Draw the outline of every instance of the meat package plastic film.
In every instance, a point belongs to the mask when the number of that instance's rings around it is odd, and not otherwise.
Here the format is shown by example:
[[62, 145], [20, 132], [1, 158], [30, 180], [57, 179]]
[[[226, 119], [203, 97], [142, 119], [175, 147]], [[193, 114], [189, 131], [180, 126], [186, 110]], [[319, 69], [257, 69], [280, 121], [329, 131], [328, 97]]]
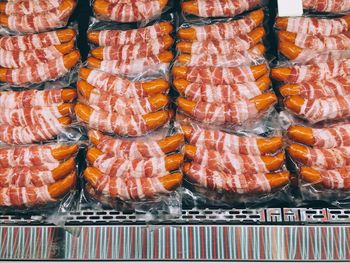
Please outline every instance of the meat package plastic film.
[[350, 1], [348, 0], [303, 0], [303, 5], [304, 11], [311, 12], [321, 13], [340, 14], [344, 14], [349, 13], [350, 9]]
[[229, 131], [221, 130], [217, 127], [197, 123], [179, 114], [177, 123], [184, 133], [186, 144], [184, 148], [185, 160], [183, 168], [185, 179], [185, 186], [188, 190], [184, 196], [184, 202], [193, 204], [197, 206], [212, 206], [239, 207], [243, 206], [250, 207], [267, 205], [272, 199], [289, 202], [293, 201], [289, 195], [289, 174], [285, 167], [284, 146], [281, 131], [274, 121], [277, 118], [272, 118], [262, 125], [248, 131], [243, 130]]
[[176, 1], [172, 0], [136, 0], [130, 1], [124, 0], [120, 1], [114, 0], [92, 0], [91, 3], [94, 14], [96, 18], [102, 21], [111, 21], [121, 23], [138, 23], [141, 28], [150, 22], [150, 21], [159, 19], [163, 14], [170, 11], [173, 7]]
[[44, 32], [67, 26], [70, 17], [75, 9], [77, 2], [76, 0], [52, 0], [48, 1], [42, 0], [36, 1], [15, 1], [1, 2], [0, 9], [0, 34], [23, 34]]

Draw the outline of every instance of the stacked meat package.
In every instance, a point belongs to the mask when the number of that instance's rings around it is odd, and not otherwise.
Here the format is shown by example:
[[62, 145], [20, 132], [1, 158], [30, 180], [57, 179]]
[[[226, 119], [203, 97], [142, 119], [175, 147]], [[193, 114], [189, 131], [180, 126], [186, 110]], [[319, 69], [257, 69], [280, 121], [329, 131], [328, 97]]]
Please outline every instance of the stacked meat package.
[[79, 51], [75, 50], [75, 40], [76, 32], [73, 28], [57, 29], [66, 26], [76, 4], [74, 0], [26, 0], [0, 2], [0, 88], [0, 106], [1, 110], [0, 123], [0, 205], [1, 209], [9, 208], [21, 211], [25, 208], [31, 207], [31, 211], [39, 212], [41, 207], [55, 207], [61, 209], [56, 211], [65, 211], [70, 208], [76, 180], [76, 162], [75, 158], [79, 149], [77, 142], [70, 140], [79, 137], [75, 130], [70, 130], [74, 117], [74, 101], [77, 96], [76, 90], [68, 86], [74, 82], [72, 69], [78, 62], [80, 58]]
[[[173, 206], [179, 209], [181, 205], [181, 200], [176, 191], [182, 182], [182, 175], [179, 169], [183, 162], [183, 156], [179, 151], [183, 143], [183, 135], [177, 134], [170, 129], [170, 121], [174, 113], [169, 107], [170, 102], [169, 91], [169, 68], [173, 58], [172, 46], [174, 41], [172, 36], [174, 15], [168, 14], [162, 18], [153, 21], [145, 27], [141, 27], [137, 24], [116, 24], [106, 23], [103, 30], [95, 30], [93, 24], [88, 34], [88, 39], [92, 46], [90, 56], [87, 60], [86, 67], [81, 68], [78, 86], [79, 103], [75, 108], [78, 119], [87, 125], [90, 146], [86, 156], [88, 167], [84, 172], [85, 188], [87, 196], [102, 203], [119, 209], [130, 208], [144, 210], [170, 211]], [[109, 2], [116, 8], [110, 16], [122, 21], [137, 19], [147, 15], [138, 13], [143, 5], [164, 5], [165, 1], [125, 1]], [[102, 12], [99, 7], [103, 1], [93, 2], [95, 13]], [[133, 17], [125, 18], [128, 14], [117, 11], [131, 8]], [[162, 206], [165, 202], [170, 205]], [[99, 22], [99, 29], [103, 23]]]
[[350, 163], [350, 127], [349, 123], [350, 111], [350, 83], [349, 79], [350, 59], [350, 16], [338, 13], [350, 10], [350, 1], [304, 1], [304, 7], [313, 9], [319, 12], [326, 11], [338, 14], [318, 15], [305, 15], [301, 17], [277, 18], [275, 25], [278, 30], [278, 48], [282, 59], [286, 57], [289, 61], [272, 70], [272, 77], [280, 82], [279, 91], [283, 98], [283, 103], [286, 110], [282, 115], [288, 128], [287, 135], [290, 141], [287, 151], [294, 162], [293, 166], [299, 175], [299, 185], [304, 201], [317, 200], [322, 200], [330, 202], [343, 200], [348, 197], [350, 188], [350, 177], [348, 172]]
[[[178, 108], [177, 121], [185, 135], [186, 143], [184, 150], [186, 161], [183, 168], [189, 186], [195, 193], [204, 198], [206, 203], [236, 205], [242, 203], [256, 203], [269, 200], [280, 190], [289, 183], [289, 174], [284, 168], [283, 139], [276, 134], [265, 132], [263, 119], [270, 115], [277, 100], [276, 95], [270, 90], [271, 86], [267, 61], [264, 55], [267, 47], [262, 43], [266, 33], [263, 26], [264, 18], [264, 9], [259, 9], [235, 18], [224, 18], [201, 21], [197, 19], [185, 21], [178, 31], [179, 40], [177, 44], [178, 55], [173, 68], [173, 85], [180, 95], [177, 101]], [[258, 6], [263, 1], [186, 1], [182, 3], [183, 12], [205, 17], [224, 16], [231, 16]], [[262, 128], [253, 130], [253, 126]], [[264, 133], [270, 137], [261, 137]]]

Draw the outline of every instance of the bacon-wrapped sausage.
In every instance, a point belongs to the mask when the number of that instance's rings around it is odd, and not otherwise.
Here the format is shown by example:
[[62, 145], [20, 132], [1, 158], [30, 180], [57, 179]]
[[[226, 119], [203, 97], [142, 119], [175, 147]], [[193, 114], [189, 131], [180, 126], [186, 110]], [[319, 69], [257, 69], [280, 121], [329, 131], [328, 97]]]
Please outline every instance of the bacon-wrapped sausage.
[[332, 127], [326, 128], [312, 128], [300, 126], [291, 126], [288, 130], [288, 137], [297, 142], [320, 148], [333, 148], [346, 146], [350, 146], [350, 124], [341, 124]]
[[350, 1], [348, 0], [303, 0], [303, 5], [304, 9], [311, 9], [318, 12], [323, 12], [340, 13], [345, 12], [350, 10]]
[[181, 39], [194, 41], [192, 40], [203, 41], [209, 39], [233, 39], [239, 35], [246, 34], [250, 32], [257, 27], [263, 22], [264, 18], [264, 13], [261, 9], [250, 13], [242, 19], [226, 22], [221, 22], [209, 25], [199, 26], [195, 26], [188, 28], [181, 29], [178, 31], [178, 35]]
[[32, 166], [26, 167], [4, 168], [0, 168], [0, 188], [4, 187], [15, 186], [19, 187], [34, 186], [38, 187], [51, 184], [63, 178], [74, 170], [76, 165], [75, 160], [72, 158], [68, 160], [52, 169], [50, 169], [46, 166]]
[[253, 82], [268, 72], [267, 64], [261, 64], [263, 65], [251, 66], [251, 67], [243, 65], [238, 67], [201, 67], [193, 66], [195, 67], [175, 66], [173, 68], [172, 73], [175, 79], [184, 79], [190, 82], [204, 83], [208, 85], [229, 85], [238, 83], [242, 83]]
[[50, 61], [46, 63], [40, 63], [15, 69], [10, 69], [0, 68], [0, 81], [9, 83], [15, 85], [22, 85], [32, 83], [39, 83], [50, 80], [55, 79], [63, 75], [69, 71], [73, 66], [75, 66], [80, 58], [80, 54], [79, 51], [74, 51], [66, 55]]
[[96, 148], [90, 148], [87, 153], [87, 160], [91, 163], [93, 167], [98, 168], [102, 172], [107, 175], [113, 177], [155, 177], [161, 174], [166, 174], [170, 171], [177, 170], [182, 165], [183, 159], [183, 155], [179, 154], [175, 154], [167, 156], [157, 157], [153, 157], [149, 159], [131, 160], [122, 158], [109, 154], [105, 154]]
[[329, 62], [323, 63], [317, 63], [305, 65], [297, 65], [289, 67], [285, 67], [273, 68], [271, 72], [272, 77], [277, 80], [282, 81], [289, 83], [313, 82], [321, 80], [326, 80], [340, 76], [344, 77], [350, 74], [350, 59], [343, 60], [333, 60]]
[[225, 192], [241, 194], [254, 193], [268, 193], [273, 189], [281, 187], [289, 183], [289, 172], [272, 173], [266, 174], [262, 173], [254, 174], [234, 174], [226, 173], [222, 171], [211, 170], [205, 167], [198, 164], [193, 163], [193, 164], [186, 163], [183, 170], [185, 174], [190, 181], [199, 185], [199, 186], [213, 190], [225, 191]]
[[350, 147], [340, 147], [331, 149], [327, 149], [311, 148], [301, 145], [297, 144], [292, 144], [286, 149], [291, 157], [305, 165], [322, 169], [334, 169], [344, 167], [350, 165]]
[[340, 96], [323, 98], [311, 100], [305, 99], [299, 96], [292, 96], [285, 99], [284, 103], [285, 107], [300, 117], [305, 119], [313, 123], [315, 123], [326, 120], [332, 120], [336, 119], [343, 118], [350, 116], [350, 95], [345, 96]]
[[88, 134], [90, 142], [94, 144], [96, 148], [105, 153], [113, 155], [117, 157], [133, 160], [138, 160], [147, 159], [155, 157], [164, 157], [168, 153], [176, 151], [182, 144], [184, 139], [183, 134], [178, 134], [171, 136], [165, 138], [158, 141], [151, 140], [141, 141], [134, 141], [117, 138], [112, 137], [104, 135], [97, 131], [90, 130]]
[[179, 93], [183, 96], [191, 100], [198, 101], [198, 100], [211, 103], [234, 103], [240, 100], [248, 100], [255, 97], [260, 95], [270, 87], [271, 83], [269, 75], [265, 75], [255, 82], [251, 82], [239, 84], [227, 85], [207, 85], [204, 83], [191, 83], [185, 80], [181, 79], [174, 80], [173, 84]]
[[326, 49], [335, 50], [345, 50], [349, 49], [350, 43], [350, 31], [347, 31], [341, 34], [333, 36], [319, 36], [303, 34], [298, 33], [294, 33], [286, 31], [282, 31], [278, 33], [278, 35], [280, 41], [290, 42], [301, 48], [304, 48], [318, 50], [328, 50]]
[[331, 36], [340, 34], [349, 30], [350, 28], [350, 16], [344, 16], [344, 17], [332, 19], [323, 19], [312, 17], [290, 17], [286, 18], [282, 17], [278, 17], [275, 24], [277, 28], [291, 32], [298, 33], [314, 35], [327, 36]]
[[80, 96], [79, 101], [89, 105], [93, 108], [98, 110], [111, 111], [116, 112], [123, 115], [144, 115], [148, 113], [155, 112], [167, 106], [170, 101], [169, 97], [162, 94], [158, 94], [151, 97], [137, 98], [127, 98], [127, 97], [111, 95], [108, 93], [95, 89], [90, 85], [85, 82], [81, 81], [77, 83]]
[[71, 124], [71, 118], [67, 117], [63, 117], [58, 119], [50, 119], [44, 118], [40, 119], [39, 123], [34, 125], [28, 126], [13, 126], [6, 124], [0, 124], [0, 141], [4, 143], [11, 144], [27, 144], [51, 140], [55, 138], [60, 134], [65, 132], [65, 129], [67, 125]]
[[158, 55], [145, 58], [135, 59], [130, 58], [128, 62], [116, 60], [101, 60], [91, 57], [87, 59], [88, 66], [94, 69], [98, 69], [112, 74], [121, 75], [129, 77], [133, 77], [141, 75], [153, 75], [160, 72], [167, 72], [169, 65], [173, 58], [173, 54], [169, 51], [166, 51]]
[[232, 52], [226, 55], [209, 54], [205, 53], [197, 54], [182, 54], [178, 56], [177, 61], [181, 64], [187, 66], [204, 66], [208, 67], [212, 66], [227, 67], [237, 67], [241, 65], [247, 64], [247, 65], [259, 63], [260, 64], [264, 62], [264, 58], [263, 56], [265, 52], [265, 48], [263, 44], [259, 44], [249, 50], [245, 51]]
[[76, 181], [76, 173], [74, 172], [63, 179], [54, 183], [50, 185], [45, 185], [40, 187], [30, 186], [24, 187], [20, 187], [12, 186], [4, 188], [0, 188], [0, 206], [31, 206], [49, 203], [57, 201], [57, 199], [67, 194], [70, 190], [74, 188]]
[[271, 154], [276, 152], [282, 147], [283, 143], [283, 139], [280, 137], [265, 138], [257, 136], [240, 136], [223, 132], [218, 130], [210, 130], [199, 128], [195, 128], [188, 126], [181, 126], [183, 131], [186, 139], [188, 143], [197, 146], [204, 147], [209, 150], [214, 150], [220, 152], [226, 151], [233, 154], [254, 155], [260, 155]]
[[327, 97], [344, 96], [350, 93], [350, 82], [348, 78], [344, 77], [337, 77], [337, 78], [312, 82], [303, 82], [299, 84], [287, 84], [280, 87], [279, 90], [284, 97], [297, 95], [305, 99], [309, 100]]
[[302, 49], [298, 47], [291, 43], [283, 41], [279, 43], [279, 51], [286, 57], [293, 62], [305, 64], [310, 63], [319, 63], [342, 59], [346, 59], [350, 58], [350, 50], [327, 50], [319, 51], [312, 49]]
[[273, 93], [266, 93], [249, 100], [250, 101], [239, 101], [233, 104], [209, 103], [201, 101], [192, 101], [185, 99], [181, 97], [177, 99], [177, 103], [180, 109], [189, 115], [200, 121], [208, 123], [212, 123], [218, 125], [228, 124], [233, 125], [238, 125], [242, 124], [247, 121], [255, 118], [259, 116], [259, 113], [265, 112], [270, 108], [277, 102], [277, 96]]
[[0, 14], [0, 25], [7, 27], [12, 30], [23, 33], [31, 33], [47, 31], [55, 28], [62, 27], [66, 25], [69, 17], [73, 11], [76, 5], [76, 0], [63, 0], [58, 7], [46, 12], [43, 12], [38, 14], [32, 13], [28, 15], [16, 14], [12, 14], [8, 16], [4, 14]]
[[1, 2], [0, 5], [0, 12], [9, 15], [15, 14], [20, 15], [29, 15], [35, 13], [40, 13], [48, 11], [59, 7], [59, 6], [63, 0], [38, 0], [34, 1], [30, 0], [18, 0], [20, 1], [15, 1]]
[[23, 146], [1, 147], [0, 150], [0, 167], [3, 168], [30, 167], [28, 166], [45, 166], [50, 170], [57, 167], [60, 161], [67, 159], [73, 156], [78, 150], [78, 144], [67, 145], [51, 144], [46, 145], [37, 145]]
[[157, 177], [148, 178], [144, 177], [140, 178], [129, 177], [125, 178], [119, 177], [112, 177], [105, 175], [100, 171], [97, 168], [89, 167], [84, 171], [84, 177], [97, 191], [114, 198], [118, 198], [122, 200], [132, 200], [151, 199], [156, 197], [161, 194], [166, 194], [174, 190], [180, 186], [182, 182], [182, 174], [178, 173], [171, 174], [165, 175], [160, 175]]
[[220, 152], [206, 149], [206, 147], [198, 147], [190, 145], [186, 145], [184, 150], [186, 157], [190, 159], [195, 163], [202, 165], [200, 166], [206, 167], [211, 170], [222, 170], [230, 174], [244, 174], [265, 173], [271, 171], [275, 171], [281, 168], [284, 162], [285, 158], [284, 153], [281, 153], [275, 156], [244, 155], [236, 154], [231, 153], [233, 152], [223, 151]]
[[35, 49], [39, 49], [46, 48], [50, 46], [57, 45], [71, 41], [76, 35], [76, 31], [73, 29], [64, 29], [60, 30], [42, 33], [36, 34], [29, 34], [18, 36], [6, 36], [0, 37], [0, 48], [11, 51], [29, 51]]
[[35, 107], [51, 107], [60, 105], [66, 102], [72, 102], [76, 98], [77, 94], [75, 89], [58, 89], [36, 90], [11, 91], [0, 92], [0, 109], [4, 109], [8, 110], [11, 109], [15, 109]]
[[163, 36], [169, 34], [173, 31], [173, 27], [170, 22], [161, 22], [150, 26], [136, 29], [128, 30], [110, 30], [94, 31], [88, 32], [88, 40], [93, 43], [99, 46], [117, 46], [133, 44], [158, 40], [163, 39]]
[[138, 1], [134, 1], [111, 3], [109, 1], [101, 0], [95, 0], [93, 4], [93, 8], [96, 15], [104, 19], [120, 22], [125, 22], [127, 23], [150, 19], [161, 14], [163, 9], [167, 4], [168, 0], [160, 0]]
[[233, 50], [238, 51], [248, 50], [249, 49], [261, 42], [266, 33], [263, 27], [258, 27], [260, 28], [255, 29], [251, 32], [247, 34], [240, 35], [232, 39], [225, 40], [219, 39], [211, 39], [204, 41], [197, 41], [191, 42], [185, 41], [181, 41], [176, 45], [177, 49], [184, 53], [199, 54], [204, 53], [210, 54], [214, 54], [229, 55]]
[[162, 37], [161, 42], [157, 40], [152, 40], [148, 42], [144, 42], [132, 44], [125, 45], [113, 46], [100, 47], [96, 48], [91, 51], [92, 56], [102, 60], [112, 60], [129, 61], [130, 58], [135, 59], [146, 58], [151, 56], [155, 56], [163, 52], [170, 47], [173, 43], [173, 39], [170, 35], [166, 35]]
[[42, 107], [40, 106], [31, 108], [9, 109], [2, 109], [0, 116], [0, 123], [9, 125], [14, 126], [32, 126], [37, 124], [42, 120], [47, 120], [47, 122], [56, 119], [66, 116], [70, 116], [74, 111], [74, 104], [63, 104], [59, 106], [47, 107]]
[[78, 103], [75, 108], [75, 111], [79, 119], [88, 124], [90, 128], [96, 129], [103, 132], [114, 133], [123, 136], [140, 136], [150, 131], [158, 128], [165, 124], [169, 119], [169, 111], [159, 111], [154, 113], [150, 113], [145, 115], [119, 115], [118, 113], [102, 111], [97, 111], [86, 105]]
[[311, 167], [302, 167], [300, 170], [300, 174], [303, 180], [310, 183], [315, 184], [320, 184], [324, 187], [329, 189], [342, 190], [350, 190], [350, 176], [349, 171], [350, 167], [349, 166], [331, 170], [323, 170], [315, 169]]
[[182, 3], [182, 8], [183, 12], [193, 14], [202, 17], [232, 17], [255, 8], [263, 2], [262, 0], [194, 0], [192, 1], [186, 1]]

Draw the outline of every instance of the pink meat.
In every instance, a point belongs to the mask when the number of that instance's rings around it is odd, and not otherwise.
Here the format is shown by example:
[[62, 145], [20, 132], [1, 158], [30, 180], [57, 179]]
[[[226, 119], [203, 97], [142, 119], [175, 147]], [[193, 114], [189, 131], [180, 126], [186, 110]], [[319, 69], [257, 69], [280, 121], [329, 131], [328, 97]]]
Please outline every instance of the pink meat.
[[331, 189], [340, 190], [338, 189], [345, 190], [349, 190], [350, 188], [350, 175], [349, 171], [350, 167], [342, 167], [342, 168], [331, 170], [320, 170], [321, 181], [319, 182], [313, 182], [316, 183], [320, 183], [325, 187]]
[[40, 13], [45, 12], [51, 10], [55, 8], [58, 8], [62, 0], [38, 0], [34, 1], [28, 0], [20, 0], [18, 1], [11, 1], [7, 2], [6, 7], [5, 13], [8, 15], [14, 14], [21, 15], [29, 15], [35, 13]]
[[348, 31], [341, 34], [333, 36], [319, 36], [303, 34], [297, 34], [295, 41], [296, 45], [302, 48], [305, 48], [317, 50], [345, 50], [349, 49], [350, 43], [350, 32]]
[[331, 128], [315, 129], [311, 130], [315, 141], [314, 145], [315, 147], [324, 148], [333, 148], [346, 146], [350, 146], [350, 124], [341, 124], [343, 125], [338, 125]]
[[338, 60], [349, 59], [350, 57], [350, 50], [329, 50], [319, 51], [311, 49], [303, 49], [299, 55], [295, 59], [291, 60], [292, 62], [304, 64], [315, 63], [326, 63], [331, 61]]
[[318, 12], [323, 12], [340, 13], [345, 12], [350, 10], [350, 1], [348, 0], [303, 0], [303, 5], [304, 9], [311, 9]]

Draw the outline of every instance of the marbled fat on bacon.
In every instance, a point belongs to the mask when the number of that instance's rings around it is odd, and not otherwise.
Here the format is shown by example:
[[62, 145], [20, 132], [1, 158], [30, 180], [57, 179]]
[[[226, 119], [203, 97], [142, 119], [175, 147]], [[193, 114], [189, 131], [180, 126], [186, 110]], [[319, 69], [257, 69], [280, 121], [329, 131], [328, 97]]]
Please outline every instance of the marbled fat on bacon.
[[209, 150], [214, 150], [219, 152], [223, 152], [227, 151], [233, 154], [254, 155], [261, 155], [258, 145], [257, 140], [262, 137], [248, 136], [240, 136], [223, 132], [218, 130], [208, 130], [200, 128], [195, 128], [188, 142], [190, 144], [198, 146], [203, 147]]
[[319, 36], [304, 34], [297, 34], [295, 41], [295, 44], [300, 47], [303, 48], [313, 49], [318, 50], [345, 50], [349, 49], [350, 45], [350, 33], [348, 30], [346, 33], [333, 36]]
[[290, 67], [291, 71], [286, 82], [291, 83], [299, 83], [309, 81], [327, 80], [333, 78], [340, 76], [345, 76], [350, 75], [350, 59], [343, 60], [334, 60], [330, 62], [324, 63], [317, 63], [306, 65], [297, 65]]
[[139, 178], [130, 177], [126, 178], [116, 177], [111, 177], [107, 175], [103, 175], [94, 187], [96, 190], [106, 195], [123, 200], [132, 200], [149, 199], [157, 197], [160, 194], [167, 194], [169, 191], [163, 186], [158, 177], [146, 178], [145, 177]]
[[121, 115], [117, 113], [104, 111], [98, 111], [94, 110], [89, 119], [88, 125], [92, 128], [103, 132], [114, 133], [123, 136], [139, 136], [143, 135], [149, 131], [149, 129], [142, 116], [143, 115]]
[[256, 7], [263, 2], [260, 0], [196, 0], [196, 4], [198, 5], [198, 15], [202, 17], [215, 17], [230, 16], [234, 16], [250, 10]]
[[55, 180], [52, 176], [52, 172], [44, 166], [34, 166], [30, 167], [26, 167], [4, 168], [0, 168], [0, 188], [4, 187], [15, 186], [19, 187], [34, 186], [38, 187], [51, 184], [55, 182]]
[[41, 118], [37, 125], [27, 126], [13, 126], [6, 124], [0, 124], [0, 141], [4, 143], [13, 144], [27, 144], [51, 140], [58, 136], [59, 134], [64, 133], [65, 127], [56, 119], [52, 119], [48, 120], [45, 118]]
[[204, 83], [208, 85], [228, 85], [238, 83], [243, 83], [256, 81], [250, 67], [243, 65], [239, 67], [196, 67], [198, 66], [192, 67], [188, 67], [187, 73], [186, 80], [193, 82]]
[[340, 189], [345, 190], [349, 190], [350, 188], [350, 175], [349, 171], [350, 167], [346, 166], [348, 167], [343, 167], [338, 169], [330, 170], [320, 170], [321, 181], [319, 182], [314, 182], [316, 183], [320, 183], [325, 187], [331, 189], [339, 190]]
[[328, 36], [337, 35], [344, 32], [348, 31], [348, 26], [345, 19], [341, 18], [333, 19], [324, 19], [305, 17], [289, 17], [288, 20], [287, 31], [297, 33], [316, 35], [324, 36]]
[[60, 8], [56, 8], [49, 11], [38, 14], [22, 15], [10, 15], [8, 18], [8, 26], [11, 30], [23, 33], [31, 33], [47, 31], [56, 28], [65, 26], [72, 10], [68, 9], [64, 12], [59, 9]]
[[339, 125], [329, 128], [317, 129], [313, 129], [312, 132], [315, 141], [314, 145], [315, 147], [324, 148], [333, 148], [346, 146], [350, 146], [350, 124], [341, 124], [343, 125]]
[[105, 30], [99, 31], [99, 46], [115, 46], [133, 44], [144, 42], [146, 43], [150, 41], [161, 41], [163, 33], [158, 23], [154, 25], [142, 28], [129, 30]]
[[203, 167], [206, 167], [211, 170], [221, 170], [226, 173], [234, 175], [243, 174], [266, 173], [269, 171], [260, 156], [256, 155], [252, 155], [234, 154], [232, 152], [224, 151], [218, 152], [220, 151], [209, 150], [205, 147], [197, 147], [196, 154], [194, 158], [193, 157], [193, 162], [199, 164]]
[[149, 140], [145, 141], [134, 141], [123, 139], [113, 138], [109, 136], [104, 136], [100, 138], [99, 143], [95, 146], [101, 151], [113, 155], [117, 157], [123, 158], [131, 160], [140, 160], [152, 158], [156, 157], [160, 158], [165, 156], [165, 154], [162, 150], [159, 145], [156, 141]]
[[237, 125], [241, 124], [258, 116], [258, 111], [256, 108], [255, 104], [248, 101], [239, 101], [232, 104], [210, 103], [198, 101], [196, 105], [191, 114], [194, 118], [200, 121], [207, 123], [212, 123], [218, 125], [228, 124]]
[[11, 84], [18, 85], [22, 85], [30, 83], [39, 83], [50, 80], [56, 79], [61, 76], [68, 72], [68, 69], [65, 67], [63, 57], [59, 57], [59, 58], [52, 60], [46, 63], [40, 63], [29, 66], [22, 67], [17, 69], [9, 69], [5, 80]]
[[18, 36], [6, 36], [0, 37], [0, 48], [11, 51], [29, 51], [35, 49], [39, 49], [48, 47], [53, 45], [57, 45], [61, 44], [56, 31], [47, 32], [36, 34], [30, 34]]
[[61, 145], [31, 145], [29, 146], [2, 147], [0, 149], [0, 167], [3, 168], [29, 167], [34, 166], [41, 166], [46, 167], [51, 170], [60, 163], [52, 156], [52, 150]]
[[126, 78], [122, 78], [112, 74], [98, 70], [92, 70], [88, 77], [86, 81], [93, 86], [102, 91], [108, 93], [118, 96], [122, 96], [130, 98], [135, 98], [144, 97], [147, 95], [143, 90], [140, 83], [136, 82], [132, 82]]
[[297, 113], [299, 116], [304, 118], [313, 123], [315, 123], [326, 120], [332, 120], [336, 119], [343, 118], [350, 116], [350, 95], [345, 96], [340, 96], [323, 98], [311, 100], [305, 100], [303, 104], [299, 113]]
[[6, 6], [5, 13], [9, 15], [9, 14], [28, 15], [35, 13], [41, 13], [59, 7], [62, 0], [38, 0], [34, 1], [28, 0], [23, 0], [19, 1], [7, 1]]
[[190, 181], [199, 185], [199, 186], [213, 190], [225, 191], [227, 192], [240, 194], [270, 192], [271, 188], [269, 182], [266, 177], [264, 173], [250, 174], [234, 174], [226, 173], [222, 171], [218, 170], [211, 170], [199, 164], [191, 164], [190, 170], [186, 174]]
[[233, 39], [239, 35], [246, 34], [250, 32], [258, 26], [253, 19], [248, 16], [244, 17], [244, 18], [237, 20], [226, 22], [222, 22], [216, 23], [209, 25], [200, 26], [196, 26], [190, 27], [195, 30], [196, 34], [196, 41], [203, 41], [209, 39]]
[[159, 0], [151, 0], [147, 1], [140, 1], [136, 2], [120, 3], [110, 4], [107, 18], [113, 21], [122, 22], [135, 22], [150, 19], [161, 14], [162, 8], [160, 5]]
[[159, 158], [155, 157], [149, 159], [137, 160], [138, 159], [131, 160], [122, 158], [108, 154], [102, 154], [94, 161], [93, 166], [99, 169], [103, 173], [112, 177], [155, 177], [160, 174], [164, 174], [168, 173], [165, 166], [165, 160], [163, 156]]
[[144, 115], [153, 111], [151, 104], [147, 98], [129, 98], [121, 96], [109, 95], [108, 93], [99, 91], [93, 91], [90, 95], [89, 100], [82, 99], [84, 103], [89, 104], [93, 108], [98, 110], [102, 110], [110, 112], [115, 112], [122, 115]]
[[308, 153], [306, 157], [307, 159], [305, 165], [327, 170], [332, 169], [338, 168], [346, 166], [350, 166], [350, 147], [340, 147], [331, 149], [313, 148], [309, 148], [308, 146]]
[[299, 54], [297, 58], [293, 59], [292, 61], [296, 63], [306, 64], [313, 63], [325, 63], [330, 61], [346, 59], [350, 58], [350, 50], [329, 50], [319, 51], [311, 49], [303, 49], [301, 53]]
[[303, 5], [304, 9], [312, 9], [319, 12], [325, 12], [338, 13], [345, 12], [350, 10], [350, 1], [348, 0], [303, 0]]
[[191, 100], [198, 101], [202, 101], [212, 103], [235, 103], [241, 100], [247, 100], [262, 94], [255, 82], [247, 82], [247, 83], [227, 85], [207, 85], [204, 83], [190, 83], [186, 88], [184, 92], [184, 96]]

